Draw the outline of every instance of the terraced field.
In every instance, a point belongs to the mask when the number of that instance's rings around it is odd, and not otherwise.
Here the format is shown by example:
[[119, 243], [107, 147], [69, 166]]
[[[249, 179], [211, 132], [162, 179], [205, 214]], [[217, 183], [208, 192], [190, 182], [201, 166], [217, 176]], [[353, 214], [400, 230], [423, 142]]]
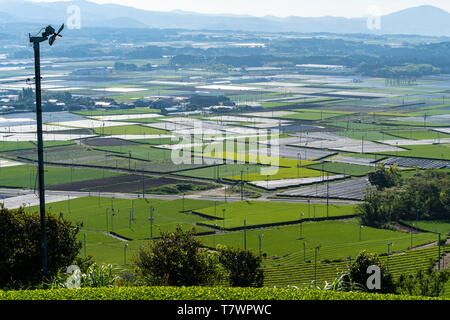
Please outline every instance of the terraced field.
[[[263, 226], [281, 224], [298, 223], [301, 217], [301, 213], [304, 212], [304, 218], [327, 218], [327, 207], [323, 204], [317, 204], [309, 206], [305, 203], [292, 203], [272, 202], [250, 201], [237, 201], [239, 202], [221, 203], [214, 206], [196, 210], [193, 212], [209, 218], [201, 223], [211, 226], [216, 225], [223, 229], [243, 228], [245, 219], [247, 226]], [[355, 207], [351, 205], [330, 205], [328, 208], [328, 217], [340, 217], [351, 216], [355, 214]]]
[[[82, 232], [91, 232], [103, 234], [108, 231], [132, 240], [144, 240], [150, 238], [151, 226], [153, 229], [153, 237], [158, 237], [161, 231], [165, 231], [174, 230], [176, 225], [180, 225], [184, 229], [190, 229], [195, 226], [198, 233], [211, 231], [209, 229], [196, 225], [196, 223], [204, 220], [204, 218], [190, 214], [190, 210], [200, 210], [214, 204], [210, 201], [206, 201], [187, 199], [183, 200], [133, 199], [106, 198], [98, 196], [92, 196], [56, 202], [51, 204], [51, 211], [57, 213], [63, 213], [64, 217], [69, 220], [75, 222], [83, 222]], [[152, 226], [149, 220], [151, 216], [151, 206], [153, 209], [153, 216], [154, 220]], [[34, 211], [38, 210], [38, 207], [32, 207], [28, 210]]]
[[[290, 285], [301, 286], [307, 286], [314, 280], [315, 276], [314, 258], [308, 263], [298, 263], [286, 262], [281, 259], [277, 261], [266, 263], [265, 270], [265, 286], [277, 286], [277, 287]], [[393, 273], [394, 277], [398, 277], [401, 274], [406, 274], [425, 269], [428, 265], [430, 259], [437, 261], [438, 251], [437, 247], [433, 247], [424, 249], [410, 250], [400, 254], [392, 254], [389, 258], [389, 270]], [[323, 261], [317, 264], [317, 284], [322, 286], [325, 281], [332, 282], [340, 272], [345, 270], [350, 260], [345, 261], [325, 263]], [[379, 257], [383, 263], [387, 266], [387, 256]], [[301, 262], [304, 259], [300, 253], [294, 258]], [[319, 261], [322, 254], [319, 248]]]

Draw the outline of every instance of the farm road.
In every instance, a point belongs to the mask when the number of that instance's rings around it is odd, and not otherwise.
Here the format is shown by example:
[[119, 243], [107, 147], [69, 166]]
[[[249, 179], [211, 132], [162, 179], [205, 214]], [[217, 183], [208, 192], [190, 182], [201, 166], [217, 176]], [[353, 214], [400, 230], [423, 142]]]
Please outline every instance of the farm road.
[[[113, 198], [132, 199], [142, 198], [142, 194], [122, 193], [107, 193], [89, 192], [67, 191], [57, 191], [47, 190], [45, 194], [46, 196], [46, 204], [65, 200], [89, 196], [97, 196]], [[1, 200], [5, 205], [5, 207], [12, 209], [17, 208], [23, 205], [39, 205], [39, 198], [34, 190], [8, 189], [0, 189], [0, 195], [5, 196], [5, 199]], [[259, 201], [282, 202], [299, 203], [307, 203], [308, 199], [295, 199], [271, 198], [272, 194], [266, 194], [259, 198], [253, 199], [246, 199], [244, 200]], [[185, 199], [191, 199], [215, 201], [225, 201], [225, 197], [218, 197], [203, 195], [193, 195], [185, 195]], [[145, 194], [145, 199], [177, 200], [182, 198], [182, 196], [172, 195], [167, 195]], [[334, 205], [332, 204], [350, 205], [358, 203], [358, 202], [346, 200], [334, 200], [330, 199], [329, 204]], [[227, 196], [227, 202], [234, 202], [241, 200], [239, 196]], [[325, 204], [327, 199], [310, 199], [311, 203]]]

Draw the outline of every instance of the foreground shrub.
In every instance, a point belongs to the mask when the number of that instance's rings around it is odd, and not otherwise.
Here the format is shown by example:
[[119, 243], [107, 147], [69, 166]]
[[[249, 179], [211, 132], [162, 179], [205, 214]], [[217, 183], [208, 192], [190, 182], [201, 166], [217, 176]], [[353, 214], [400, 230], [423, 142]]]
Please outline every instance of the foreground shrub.
[[264, 274], [261, 266], [262, 260], [261, 256], [253, 254], [251, 251], [237, 248], [219, 247], [219, 261], [224, 267], [228, 274], [227, 275], [228, 281], [231, 286], [238, 287], [262, 287], [264, 282]]
[[[377, 254], [368, 252], [363, 249], [357, 256], [340, 279], [337, 285], [341, 290], [348, 291], [363, 291], [381, 293], [396, 293], [396, 284], [391, 273], [387, 269], [383, 263], [380, 260]], [[381, 277], [380, 289], [371, 289], [367, 288], [367, 282], [369, 275], [367, 271], [370, 266], [377, 266], [380, 270], [380, 279]]]
[[148, 246], [142, 246], [135, 261], [137, 274], [139, 274], [147, 285], [189, 286], [210, 285], [217, 283], [220, 270], [216, 255], [202, 248], [201, 242], [194, 237], [195, 233], [195, 229], [185, 232], [178, 225], [174, 232], [162, 232], [160, 239], [149, 242]]
[[[42, 280], [42, 272], [41, 233], [40, 216], [37, 214], [26, 213], [23, 208], [13, 210], [9, 210], [1, 206], [0, 211], [0, 287], [9, 287], [14, 288], [18, 287], [38, 285]], [[48, 270], [50, 278], [55, 276], [60, 269], [71, 265], [78, 253], [81, 247], [81, 242], [76, 239], [77, 234], [79, 230], [79, 226], [74, 226], [68, 221], [61, 216], [57, 217], [48, 212], [46, 225], [48, 248]]]
[[428, 267], [425, 271], [421, 270], [417, 271], [415, 274], [403, 275], [400, 276], [398, 282], [398, 292], [402, 294], [415, 295], [427, 296], [432, 297], [438, 297], [445, 292], [445, 287], [447, 282], [450, 278], [450, 270], [434, 271], [434, 267], [435, 263], [431, 260]]

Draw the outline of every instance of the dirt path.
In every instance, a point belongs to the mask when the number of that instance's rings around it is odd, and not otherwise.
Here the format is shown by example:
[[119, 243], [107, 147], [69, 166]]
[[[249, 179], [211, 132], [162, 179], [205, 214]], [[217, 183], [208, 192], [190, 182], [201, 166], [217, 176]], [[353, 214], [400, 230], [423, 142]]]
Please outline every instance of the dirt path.
[[392, 223], [392, 224], [397, 230], [401, 232], [408, 233], [412, 232], [414, 234], [423, 233], [423, 232], [412, 227], [402, 224], [395, 222], [396, 223]]

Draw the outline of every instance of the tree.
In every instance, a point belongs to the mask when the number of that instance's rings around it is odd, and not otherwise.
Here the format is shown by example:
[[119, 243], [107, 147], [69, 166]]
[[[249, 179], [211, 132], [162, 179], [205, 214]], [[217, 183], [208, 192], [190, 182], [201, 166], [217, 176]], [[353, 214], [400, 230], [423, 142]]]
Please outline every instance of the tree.
[[189, 231], [183, 231], [181, 227], [177, 226], [175, 231], [171, 232], [161, 232], [161, 238], [150, 242], [147, 246], [142, 246], [135, 261], [136, 265], [136, 271], [148, 285], [189, 286], [213, 285], [218, 279], [220, 273], [217, 258], [215, 255], [202, 248], [200, 242], [194, 237], [195, 233], [195, 228]]
[[396, 165], [391, 165], [387, 170], [383, 163], [379, 163], [374, 172], [369, 172], [368, 176], [370, 183], [375, 186], [378, 190], [382, 190], [399, 185], [401, 180], [401, 176], [400, 171]]
[[434, 266], [434, 262], [430, 261], [428, 268], [424, 271], [420, 270], [413, 274], [406, 275], [402, 274], [399, 278], [397, 286], [399, 294], [405, 294], [419, 296], [424, 296], [437, 297], [441, 295], [445, 290], [445, 286], [447, 282], [450, 278], [450, 270], [437, 271], [433, 271]]
[[[345, 283], [347, 283], [349, 288], [354, 287], [364, 288], [367, 292], [382, 293], [396, 293], [396, 285], [392, 275], [381, 262], [377, 254], [373, 253], [370, 253], [364, 250], [359, 253], [354, 261], [348, 268], [343, 278]], [[368, 268], [371, 266], [377, 266], [380, 271], [380, 289], [369, 289], [367, 286], [367, 281], [370, 276], [368, 273]]]
[[[41, 230], [40, 217], [38, 214], [26, 213], [23, 208], [12, 210], [8, 210], [1, 205], [0, 210], [0, 258], [0, 287], [8, 286], [12, 288], [23, 285], [32, 286], [39, 284], [43, 280], [41, 270], [42, 264], [41, 241]], [[76, 236], [79, 231], [79, 225], [74, 226], [61, 215], [57, 218], [52, 213], [47, 213], [46, 227], [48, 248], [48, 269], [49, 277], [56, 275], [60, 269], [65, 268], [73, 263], [81, 247], [81, 242], [77, 240]]]
[[228, 274], [228, 280], [230, 285], [234, 287], [263, 287], [264, 275], [261, 266], [262, 259], [260, 255], [255, 255], [249, 250], [244, 250], [237, 248], [219, 247], [219, 261], [224, 267]]
[[383, 205], [385, 202], [383, 195], [380, 191], [373, 189], [368, 191], [363, 198], [363, 202], [357, 205], [356, 210], [359, 215], [361, 220], [361, 224], [374, 227], [381, 227], [388, 221], [386, 209], [389, 206]]

